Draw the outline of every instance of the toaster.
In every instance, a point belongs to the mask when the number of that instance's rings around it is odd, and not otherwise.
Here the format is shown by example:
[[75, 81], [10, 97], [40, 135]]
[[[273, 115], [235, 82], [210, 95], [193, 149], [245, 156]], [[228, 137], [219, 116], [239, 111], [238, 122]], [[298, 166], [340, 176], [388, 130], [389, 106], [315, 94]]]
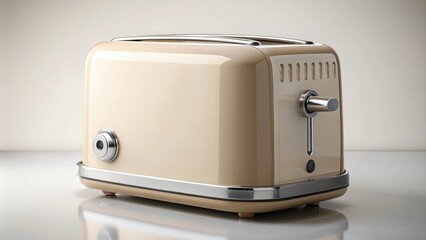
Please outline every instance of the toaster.
[[344, 169], [341, 80], [339, 60], [335, 50], [325, 45], [308, 41], [274, 37], [243, 35], [162, 35], [116, 38], [109, 42], [100, 43], [91, 49], [87, 57], [84, 90], [84, 124], [82, 161], [77, 164], [77, 172], [81, 182], [87, 187], [102, 190], [105, 195], [114, 195], [118, 193], [224, 211], [238, 213], [239, 218], [252, 218], [255, 213], [268, 212], [308, 204], [314, 204], [343, 195], [349, 184], [349, 173]]

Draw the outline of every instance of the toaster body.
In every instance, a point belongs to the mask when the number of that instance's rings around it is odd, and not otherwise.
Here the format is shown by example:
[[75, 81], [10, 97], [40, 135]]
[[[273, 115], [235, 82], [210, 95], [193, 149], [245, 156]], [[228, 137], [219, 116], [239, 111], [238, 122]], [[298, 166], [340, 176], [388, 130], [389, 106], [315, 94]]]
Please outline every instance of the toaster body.
[[84, 185], [101, 190], [106, 194], [123, 193], [136, 196], [238, 213], [242, 217], [252, 217], [254, 213], [278, 210], [304, 204], [313, 204], [343, 195], [349, 184], [349, 176], [343, 165], [343, 144], [340, 69], [337, 54], [328, 46], [306, 41], [254, 36], [206, 35], [164, 35], [122, 38], [96, 45], [87, 56], [85, 81], [83, 159], [78, 165], [78, 173]]

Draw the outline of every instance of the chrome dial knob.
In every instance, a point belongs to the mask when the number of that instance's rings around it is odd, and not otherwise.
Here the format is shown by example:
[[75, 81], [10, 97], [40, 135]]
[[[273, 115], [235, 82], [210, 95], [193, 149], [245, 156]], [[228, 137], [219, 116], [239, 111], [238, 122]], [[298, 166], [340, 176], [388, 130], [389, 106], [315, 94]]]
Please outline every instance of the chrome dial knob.
[[100, 130], [94, 138], [93, 141], [93, 150], [97, 158], [105, 162], [111, 162], [115, 159], [118, 154], [118, 139], [115, 133], [115, 132], [110, 129], [106, 128]]

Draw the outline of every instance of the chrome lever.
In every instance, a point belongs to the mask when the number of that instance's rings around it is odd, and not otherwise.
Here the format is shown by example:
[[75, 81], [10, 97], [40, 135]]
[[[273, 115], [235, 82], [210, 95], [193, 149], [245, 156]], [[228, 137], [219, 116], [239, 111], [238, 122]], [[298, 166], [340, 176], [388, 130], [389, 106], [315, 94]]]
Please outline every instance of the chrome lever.
[[334, 111], [338, 109], [339, 103], [337, 99], [333, 97], [326, 97], [318, 96], [318, 92], [311, 90], [305, 90], [301, 95], [299, 99], [299, 107], [303, 115], [309, 118], [314, 118], [312, 117], [316, 116], [317, 112], [321, 112]]
[[317, 112], [327, 112], [334, 111], [338, 109], [339, 104], [337, 99], [333, 97], [324, 97], [318, 96], [318, 92], [311, 90], [305, 90], [301, 95], [299, 99], [299, 107], [305, 117], [307, 117], [307, 151], [308, 155], [313, 155], [313, 118], [316, 116]]

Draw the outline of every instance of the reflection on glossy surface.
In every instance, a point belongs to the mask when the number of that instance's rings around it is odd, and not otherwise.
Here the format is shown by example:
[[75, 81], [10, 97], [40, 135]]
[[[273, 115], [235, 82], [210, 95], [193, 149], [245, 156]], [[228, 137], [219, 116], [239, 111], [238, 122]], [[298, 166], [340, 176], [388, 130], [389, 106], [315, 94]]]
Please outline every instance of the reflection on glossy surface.
[[257, 214], [255, 218], [250, 220], [244, 220], [236, 218], [235, 214], [204, 209], [126, 196], [127, 197], [100, 197], [82, 202], [79, 207], [80, 218], [84, 229], [86, 239], [106, 239], [110, 240], [119, 239], [211, 239], [281, 239], [285, 238], [310, 239], [343, 239], [343, 232], [348, 229], [348, 222], [345, 215], [333, 210], [317, 207], [302, 207], [264, 214]]
[[[344, 196], [321, 203], [321, 209], [311, 209], [299, 208], [267, 214], [257, 214], [254, 220], [239, 220], [234, 214], [134, 198], [95, 198], [103, 194], [99, 191], [85, 188], [77, 179], [75, 172], [75, 164], [81, 157], [81, 153], [58, 153], [28, 152], [22, 153], [0, 152], [0, 240], [19, 239], [43, 240], [50, 239], [71, 240], [107, 238], [133, 239], [139, 236], [149, 239], [155, 238], [206, 239], [300, 239], [307, 238], [341, 239], [343, 234], [345, 240], [384, 239], [388, 240], [413, 239], [424, 240], [426, 235], [426, 160], [426, 151], [396, 152], [375, 152], [347, 151], [345, 166], [351, 173], [351, 185]], [[80, 218], [77, 210], [80, 206], [81, 210]]]

